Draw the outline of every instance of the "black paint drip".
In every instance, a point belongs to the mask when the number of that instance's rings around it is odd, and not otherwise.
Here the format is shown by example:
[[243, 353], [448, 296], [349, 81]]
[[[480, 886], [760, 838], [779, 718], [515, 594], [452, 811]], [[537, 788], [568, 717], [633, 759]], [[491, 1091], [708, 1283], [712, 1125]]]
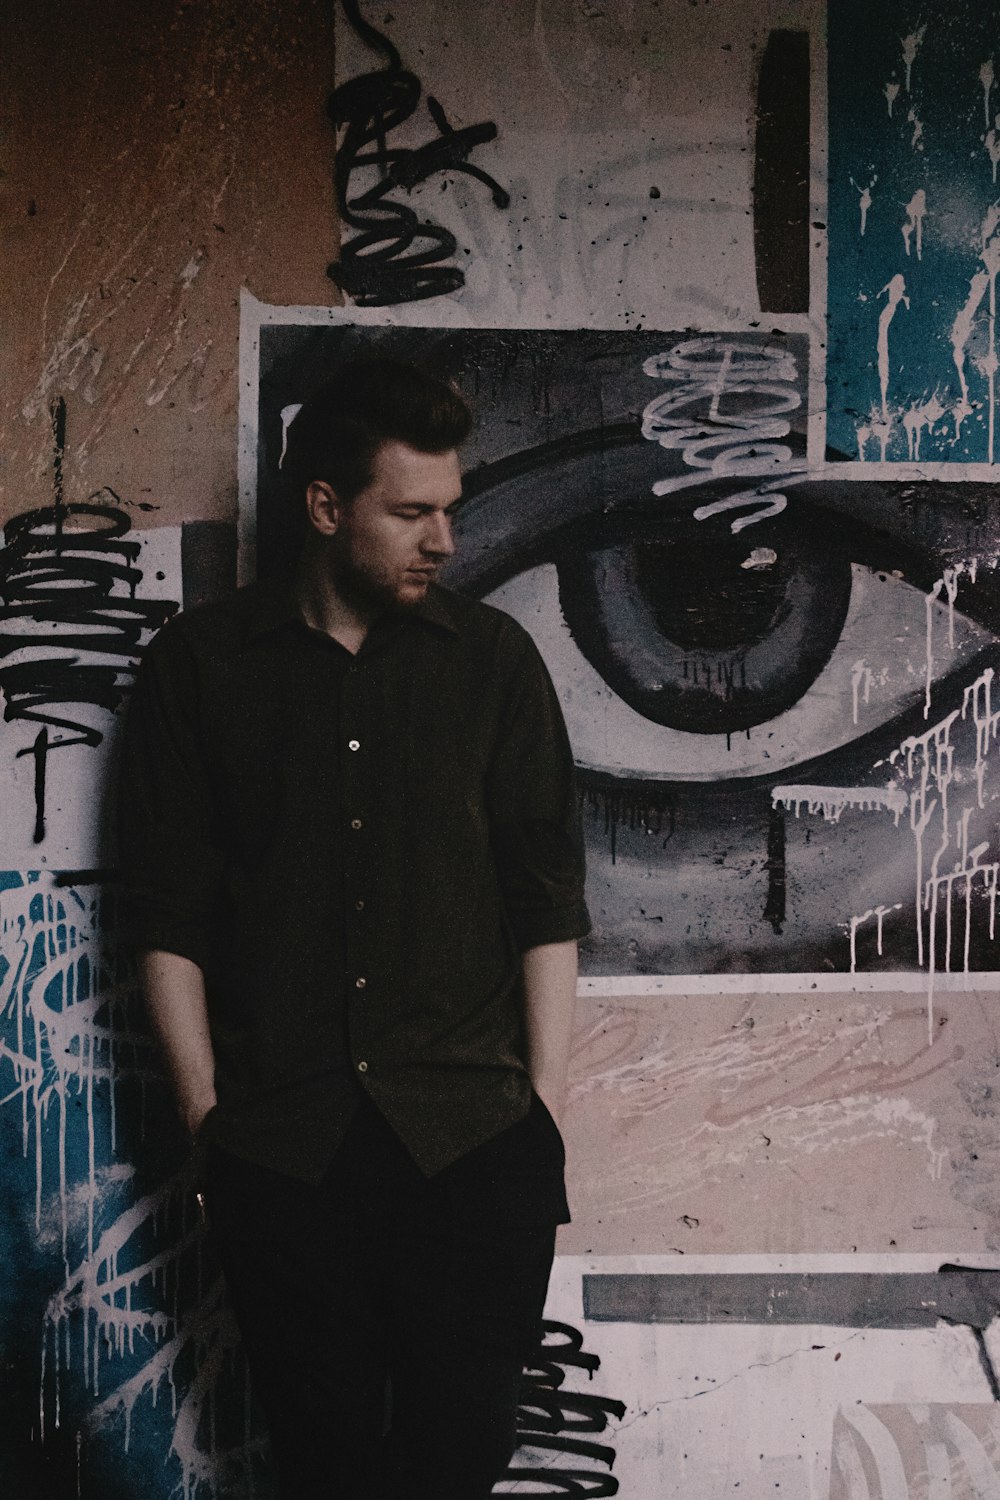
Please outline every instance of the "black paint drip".
[[672, 791], [653, 784], [642, 790], [619, 790], [614, 788], [612, 777], [606, 785], [587, 785], [581, 793], [581, 799], [592, 811], [603, 817], [604, 831], [609, 840], [612, 864], [617, 862], [617, 832], [620, 825], [632, 829], [641, 828], [654, 837], [663, 837], [665, 842], [674, 834], [675, 795]]

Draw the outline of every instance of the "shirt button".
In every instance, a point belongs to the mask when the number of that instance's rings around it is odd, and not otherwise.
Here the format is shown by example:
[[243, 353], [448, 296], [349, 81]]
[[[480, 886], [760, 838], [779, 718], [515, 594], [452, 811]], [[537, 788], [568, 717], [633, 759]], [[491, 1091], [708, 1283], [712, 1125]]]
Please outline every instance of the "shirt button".
[[360, 750], [360, 742], [353, 738], [349, 743], [348, 747], [352, 752]]
[[363, 990], [366, 986], [366, 979], [363, 977], [358, 977], [355, 982], [355, 985], [358, 990]]
[[362, 1074], [368, 1072], [368, 1063], [362, 1059], [357, 1065], [357, 1070]]
[[363, 825], [361, 818], [355, 818], [351, 820], [351, 828], [356, 831], [361, 830]]
[[359, 898], [355, 903], [355, 910], [358, 912], [362, 912], [365, 908], [365, 902], [363, 898]]

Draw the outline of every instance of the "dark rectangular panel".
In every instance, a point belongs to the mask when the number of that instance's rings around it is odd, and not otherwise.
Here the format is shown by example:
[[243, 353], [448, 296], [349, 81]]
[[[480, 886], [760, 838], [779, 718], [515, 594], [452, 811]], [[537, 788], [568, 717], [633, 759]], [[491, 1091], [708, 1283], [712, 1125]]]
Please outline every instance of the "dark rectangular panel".
[[1000, 1271], [956, 1268], [924, 1273], [879, 1273], [587, 1275], [583, 1278], [584, 1311], [588, 1321], [606, 1322], [700, 1324], [823, 1324], [861, 1328], [906, 1329], [933, 1326], [940, 1319], [984, 1330], [1000, 1308]]
[[804, 31], [777, 30], [770, 32], [763, 56], [758, 80], [753, 189], [754, 238], [758, 298], [763, 311], [782, 313], [808, 312], [809, 287], [809, 37]]

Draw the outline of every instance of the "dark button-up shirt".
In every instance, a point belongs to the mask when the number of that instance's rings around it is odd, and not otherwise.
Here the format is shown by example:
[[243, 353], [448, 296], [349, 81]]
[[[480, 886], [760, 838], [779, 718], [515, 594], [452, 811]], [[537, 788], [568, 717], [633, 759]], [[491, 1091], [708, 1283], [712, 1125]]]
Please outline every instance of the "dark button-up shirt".
[[124, 736], [120, 801], [121, 857], [132, 935], [138, 947], [182, 954], [204, 970], [219, 1102], [206, 1131], [216, 1144], [268, 1166], [319, 1181], [365, 1090], [426, 1174], [434, 1173], [525, 1116], [531, 1099], [525, 1064], [521, 951], [578, 937], [588, 930], [572, 759], [554, 689], [529, 635], [502, 612], [434, 587], [418, 609], [387, 614], [373, 627], [357, 655], [302, 621], [287, 590], [258, 584], [174, 618], [156, 637], [143, 661]]

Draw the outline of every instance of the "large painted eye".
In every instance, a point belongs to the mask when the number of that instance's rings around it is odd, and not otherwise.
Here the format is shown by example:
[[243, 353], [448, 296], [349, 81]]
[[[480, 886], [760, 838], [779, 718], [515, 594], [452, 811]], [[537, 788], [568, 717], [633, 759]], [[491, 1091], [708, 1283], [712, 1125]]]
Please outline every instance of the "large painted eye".
[[[695, 497], [688, 491], [652, 498], [632, 474], [645, 453], [623, 442], [616, 451], [549, 461], [533, 485], [535, 536], [523, 525], [497, 536], [510, 523], [512, 482], [503, 475], [499, 494], [483, 491], [460, 516], [474, 590], [518, 618], [535, 637], [560, 694], [578, 764], [586, 772], [628, 781], [700, 784], [782, 775], [883, 731], [912, 732], [951, 672], [964, 673], [1000, 639], [989, 627], [993, 611], [976, 618], [981, 586], [967, 576], [950, 590], [933, 589], [942, 561], [918, 547], [905, 527], [891, 533], [837, 507], [854, 501], [855, 492], [831, 494], [800, 479], [782, 510], [734, 533], [730, 512], [712, 498], [722, 486], [703, 480]], [[857, 494], [872, 513], [873, 497]]]
[[[554, 678], [579, 766], [585, 770], [623, 778], [699, 782], [784, 772], [873, 732], [925, 701], [929, 639], [935, 683], [971, 661], [997, 639], [955, 608], [887, 573], [835, 559], [828, 565], [795, 549], [783, 568], [773, 549], [756, 547], [745, 535], [734, 552], [744, 560], [719, 569], [700, 595], [696, 577], [670, 549], [654, 543], [641, 563], [642, 544], [615, 550], [605, 566], [599, 553], [572, 565], [541, 564], [517, 575], [487, 597], [531, 631]], [[743, 573], [732, 590], [727, 587], [733, 568]]]
[[[973, 512], [966, 492], [948, 511], [925, 504], [926, 488], [915, 482], [902, 505], [895, 489], [785, 472], [783, 509], [758, 508], [752, 523], [735, 531], [733, 499], [744, 500], [745, 479], [711, 473], [676, 477], [670, 490], [650, 493], [648, 445], [632, 432], [598, 435], [473, 476], [472, 497], [460, 516], [459, 585], [514, 614], [538, 642], [561, 698], [585, 796], [589, 899], [595, 923], [586, 958], [594, 973], [704, 974], [746, 968], [770, 972], [924, 967], [934, 947], [932, 918], [919, 908], [935, 850], [953, 848], [937, 824], [924, 869], [908, 811], [933, 813], [935, 788], [948, 782], [946, 746], [936, 762], [905, 751], [942, 722], [964, 724], [961, 755], [956, 731], [950, 806], [977, 789], [977, 778], [961, 768], [981, 727], [961, 718], [970, 685], [991, 668], [1000, 642], [1000, 575], [957, 566]], [[973, 968], [989, 966], [988, 926], [972, 922], [972, 942], [953, 950]], [[981, 846], [987, 813], [969, 814], [969, 849]], [[924, 773], [932, 791], [919, 800]]]

